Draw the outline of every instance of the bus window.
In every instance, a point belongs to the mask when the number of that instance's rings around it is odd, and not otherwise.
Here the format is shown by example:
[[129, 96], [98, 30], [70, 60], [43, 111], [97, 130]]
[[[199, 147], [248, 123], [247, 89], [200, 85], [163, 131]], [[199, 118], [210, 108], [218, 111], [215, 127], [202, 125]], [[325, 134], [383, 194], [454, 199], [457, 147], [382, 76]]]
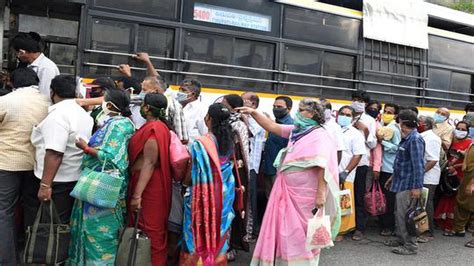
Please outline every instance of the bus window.
[[[323, 61], [323, 75], [333, 77], [349, 79], [354, 79], [356, 57], [352, 56], [339, 54], [327, 52], [325, 51]], [[345, 90], [338, 90], [334, 89], [324, 88], [322, 95], [327, 98], [334, 97], [341, 97], [346, 99], [350, 99], [351, 95], [351, 91]], [[337, 80], [331, 79], [323, 79], [323, 84], [328, 86], [344, 88], [354, 88], [354, 82]]]
[[109, 8], [120, 10], [127, 12], [141, 13], [168, 19], [177, 19], [178, 1], [176, 0], [95, 0], [96, 7], [97, 6]]

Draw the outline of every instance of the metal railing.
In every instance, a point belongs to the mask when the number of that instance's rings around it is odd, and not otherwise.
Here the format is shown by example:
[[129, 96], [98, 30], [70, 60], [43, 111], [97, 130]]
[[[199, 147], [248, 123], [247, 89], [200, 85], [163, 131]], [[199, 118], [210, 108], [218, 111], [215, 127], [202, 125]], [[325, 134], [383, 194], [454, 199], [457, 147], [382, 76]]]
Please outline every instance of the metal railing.
[[[354, 84], [363, 84], [388, 87], [392, 88], [407, 89], [418, 92], [419, 91], [436, 92], [450, 94], [461, 95], [469, 97], [474, 97], [474, 93], [468, 93], [449, 91], [427, 88], [394, 84], [384, 83], [366, 80], [342, 78], [329, 76], [311, 74], [305, 73], [267, 69], [226, 64], [193, 60], [179, 59], [166, 57], [150, 56], [151, 59], [174, 62], [175, 63], [205, 65], [212, 66], [262, 72], [275, 74], [281, 77], [285, 75], [289, 76], [304, 77], [338, 81], [351, 82]], [[318, 88], [324, 88], [342, 91], [354, 91], [354, 88], [339, 87], [321, 84], [317, 84], [297, 82], [278, 79], [266, 79], [218, 74], [183, 71], [177, 70], [157, 69], [157, 71], [163, 73], [198, 76], [215, 78], [230, 79], [263, 83], [299, 86]], [[381, 91], [367, 90], [371, 93], [393, 96], [435, 100], [450, 101], [461, 103], [467, 103], [471, 101], [446, 98], [442, 98], [420, 95], [415, 95]], [[85, 49], [84, 53], [93, 53], [114, 55], [131, 57], [136, 54], [120, 52], [103, 51], [91, 49]], [[418, 76], [420, 77], [403, 74], [381, 72], [381, 74], [387, 74], [415, 79], [425, 82], [428, 80], [428, 77]], [[90, 62], [84, 62], [84, 65], [89, 66], [112, 68], [117, 68], [117, 65], [106, 64]], [[145, 71], [147, 68], [135, 67], [131, 67], [132, 70]], [[370, 70], [364, 70], [368, 72], [379, 72]]]

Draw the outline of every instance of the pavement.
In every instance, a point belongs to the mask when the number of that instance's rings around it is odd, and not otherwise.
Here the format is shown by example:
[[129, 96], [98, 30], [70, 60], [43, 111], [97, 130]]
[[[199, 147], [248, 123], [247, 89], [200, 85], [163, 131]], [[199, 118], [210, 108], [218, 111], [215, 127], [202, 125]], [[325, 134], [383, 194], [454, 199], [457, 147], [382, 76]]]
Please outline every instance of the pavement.
[[[443, 236], [441, 231], [435, 231], [435, 240], [429, 243], [419, 244], [419, 250], [417, 255], [402, 256], [391, 253], [391, 248], [384, 246], [383, 242], [386, 238], [378, 235], [378, 229], [372, 227], [367, 233], [365, 240], [358, 242], [352, 241], [348, 236], [341, 242], [337, 242], [333, 248], [322, 251], [320, 259], [320, 265], [386, 265], [420, 265], [441, 266], [448, 265], [455, 266], [474, 265], [474, 250], [463, 246], [470, 240], [471, 236], [469, 233], [465, 238], [455, 237], [447, 237]], [[249, 265], [252, 253], [239, 252], [236, 261], [228, 264], [232, 266]]]

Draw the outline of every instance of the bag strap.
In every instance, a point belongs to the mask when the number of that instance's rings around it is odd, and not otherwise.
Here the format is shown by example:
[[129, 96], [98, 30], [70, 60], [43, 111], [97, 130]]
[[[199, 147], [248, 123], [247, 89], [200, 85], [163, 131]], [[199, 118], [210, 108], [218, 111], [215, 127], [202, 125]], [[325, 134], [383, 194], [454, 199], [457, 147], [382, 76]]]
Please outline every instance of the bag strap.
[[34, 249], [36, 242], [37, 232], [42, 216], [44, 205], [44, 204], [45, 203], [41, 202], [34, 222], [30, 236], [31, 238], [30, 243], [28, 247], [28, 253], [27, 251], [28, 256], [26, 260], [25, 259], [26, 263], [33, 263], [33, 255]]
[[235, 167], [236, 170], [237, 184], [239, 188], [242, 188], [241, 178], [240, 177], [239, 168], [238, 166], [235, 152], [233, 152], [233, 160]]
[[53, 264], [52, 260], [53, 254], [54, 234], [54, 229], [53, 210], [53, 205], [54, 205], [52, 200], [50, 200], [49, 203], [50, 228], [49, 233], [47, 248], [46, 257], [46, 265]]
[[133, 233], [132, 241], [130, 247], [128, 260], [127, 265], [130, 266], [135, 266], [136, 264], [137, 255], [138, 243], [138, 236], [137, 238], [138, 230], [138, 226], [139, 218], [141, 215], [143, 220], [143, 215], [140, 209], [135, 214], [134, 228]]

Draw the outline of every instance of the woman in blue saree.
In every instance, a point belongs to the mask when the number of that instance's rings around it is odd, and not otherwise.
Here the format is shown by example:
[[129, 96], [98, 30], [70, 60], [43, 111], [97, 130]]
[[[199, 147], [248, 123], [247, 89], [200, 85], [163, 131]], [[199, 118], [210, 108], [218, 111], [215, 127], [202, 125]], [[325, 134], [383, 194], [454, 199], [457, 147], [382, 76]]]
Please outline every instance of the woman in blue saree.
[[128, 183], [128, 143], [135, 130], [133, 123], [128, 117], [131, 113], [128, 107], [130, 103], [130, 97], [124, 90], [109, 90], [104, 97], [103, 112], [110, 117], [102, 127], [92, 137], [88, 144], [82, 138], [75, 144], [85, 152], [82, 165], [83, 169], [89, 169], [101, 172], [104, 166], [104, 171], [110, 171], [123, 179], [120, 191], [120, 195], [115, 208], [104, 208], [76, 199], [71, 216], [71, 245], [70, 243], [68, 265], [114, 265], [118, 244], [119, 231], [124, 227], [125, 221], [124, 217], [126, 209], [125, 197]]
[[234, 177], [232, 173], [233, 136], [229, 121], [230, 112], [224, 105], [217, 103], [210, 106], [205, 121], [207, 126], [210, 130], [209, 134], [198, 139], [191, 144], [191, 152], [193, 161], [191, 179], [184, 198], [184, 226], [183, 230], [184, 238], [180, 261], [180, 265], [196, 265], [200, 263], [206, 265], [226, 265], [227, 261], [226, 255], [229, 245], [229, 232], [234, 216], [233, 206], [235, 195]]

